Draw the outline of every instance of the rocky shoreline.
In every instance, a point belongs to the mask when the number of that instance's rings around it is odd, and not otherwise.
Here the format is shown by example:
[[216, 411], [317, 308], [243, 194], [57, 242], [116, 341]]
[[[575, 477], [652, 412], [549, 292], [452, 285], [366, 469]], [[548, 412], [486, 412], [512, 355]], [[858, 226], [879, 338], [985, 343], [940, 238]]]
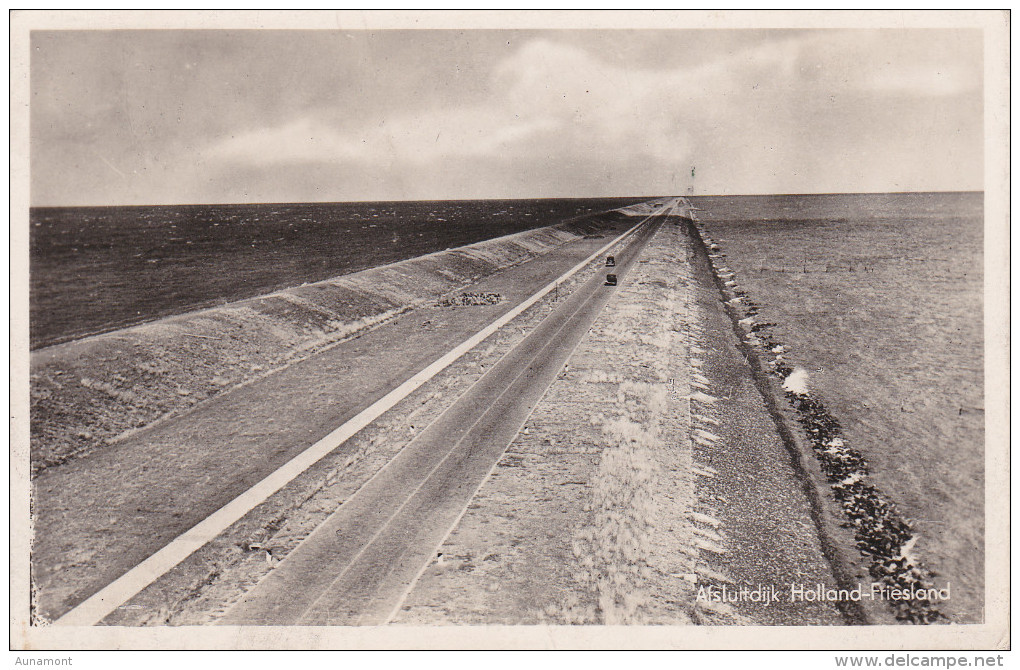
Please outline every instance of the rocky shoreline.
[[[787, 359], [788, 347], [774, 336], [773, 331], [777, 324], [758, 320], [759, 307], [740, 286], [734, 272], [725, 265], [725, 253], [700, 223], [691, 226], [692, 234], [711, 264], [717, 286], [738, 334], [756, 364], [752, 366], [759, 377], [764, 394], [771, 394], [778, 405], [784, 399], [793, 413], [776, 412], [774, 416], [781, 423], [792, 417], [804, 432], [796, 436], [790, 424], [782, 431], [793, 449], [812, 453], [829, 489], [819, 494], [838, 506], [844, 516], [839, 526], [853, 531], [853, 544], [863, 557], [867, 573], [874, 582], [912, 594], [938, 591], [932, 573], [912, 551], [916, 538], [910, 522], [870, 480], [868, 463], [861, 453], [846, 444], [839, 421], [829, 413], [821, 399], [805, 385], [803, 369], [790, 367]], [[931, 599], [913, 597], [889, 600], [896, 621], [918, 624], [948, 622], [948, 618]], [[845, 584], [851, 586], [857, 562], [845, 556], [846, 542], [835, 541], [832, 551], [844, 556], [833, 556], [834, 564], [841, 565]], [[886, 616], [882, 605], [860, 607], [865, 619], [878, 624]]]

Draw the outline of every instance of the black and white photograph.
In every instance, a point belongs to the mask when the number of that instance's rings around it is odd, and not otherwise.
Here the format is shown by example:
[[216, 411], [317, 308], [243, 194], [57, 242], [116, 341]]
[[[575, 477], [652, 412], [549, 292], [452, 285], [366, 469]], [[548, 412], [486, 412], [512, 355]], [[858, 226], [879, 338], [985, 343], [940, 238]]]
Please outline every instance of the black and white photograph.
[[1009, 11], [644, 12], [120, 11], [14, 12], [11, 16], [11, 593], [12, 649], [595, 648], [895, 649], [1008, 649], [1008, 129]]

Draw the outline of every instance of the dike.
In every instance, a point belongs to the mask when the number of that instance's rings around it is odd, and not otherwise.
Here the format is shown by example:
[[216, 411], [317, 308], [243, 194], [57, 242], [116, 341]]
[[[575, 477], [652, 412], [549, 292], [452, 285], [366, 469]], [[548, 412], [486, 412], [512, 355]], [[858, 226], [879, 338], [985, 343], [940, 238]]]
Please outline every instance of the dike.
[[34, 351], [31, 355], [30, 393], [31, 409], [31, 465], [33, 476], [42, 470], [92, 452], [148, 426], [181, 413], [225, 391], [247, 384], [336, 344], [351, 339], [415, 307], [432, 303], [500, 270], [519, 265], [585, 236], [601, 235], [616, 214], [606, 213], [479, 242], [212, 308], [195, 311]]

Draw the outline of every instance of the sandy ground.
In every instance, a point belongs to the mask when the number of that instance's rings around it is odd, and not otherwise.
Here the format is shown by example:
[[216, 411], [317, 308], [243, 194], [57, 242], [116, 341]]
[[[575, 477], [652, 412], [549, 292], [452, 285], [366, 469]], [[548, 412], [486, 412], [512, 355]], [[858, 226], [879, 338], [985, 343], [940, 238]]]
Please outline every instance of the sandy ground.
[[[579, 347], [411, 593], [394, 622], [398, 624], [776, 624], [844, 624], [844, 617], [831, 606], [796, 603], [717, 602], [713, 595], [727, 589], [775, 586], [785, 597], [792, 582], [835, 584], [816, 539], [807, 501], [757, 392], [723, 328], [711, 321], [711, 287], [697, 287], [688, 260], [690, 246], [679, 226], [664, 226], [646, 251], [644, 258]], [[706, 337], [706, 328], [715, 328], [721, 337]]]

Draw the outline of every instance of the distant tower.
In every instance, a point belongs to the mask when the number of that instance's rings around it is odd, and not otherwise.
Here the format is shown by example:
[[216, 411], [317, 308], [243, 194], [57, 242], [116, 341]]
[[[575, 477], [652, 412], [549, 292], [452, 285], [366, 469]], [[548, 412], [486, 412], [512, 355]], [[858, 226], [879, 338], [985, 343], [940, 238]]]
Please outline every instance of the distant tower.
[[694, 184], [695, 178], [696, 166], [692, 166], [691, 171], [691, 179], [687, 191], [687, 196], [693, 196], [695, 192]]

